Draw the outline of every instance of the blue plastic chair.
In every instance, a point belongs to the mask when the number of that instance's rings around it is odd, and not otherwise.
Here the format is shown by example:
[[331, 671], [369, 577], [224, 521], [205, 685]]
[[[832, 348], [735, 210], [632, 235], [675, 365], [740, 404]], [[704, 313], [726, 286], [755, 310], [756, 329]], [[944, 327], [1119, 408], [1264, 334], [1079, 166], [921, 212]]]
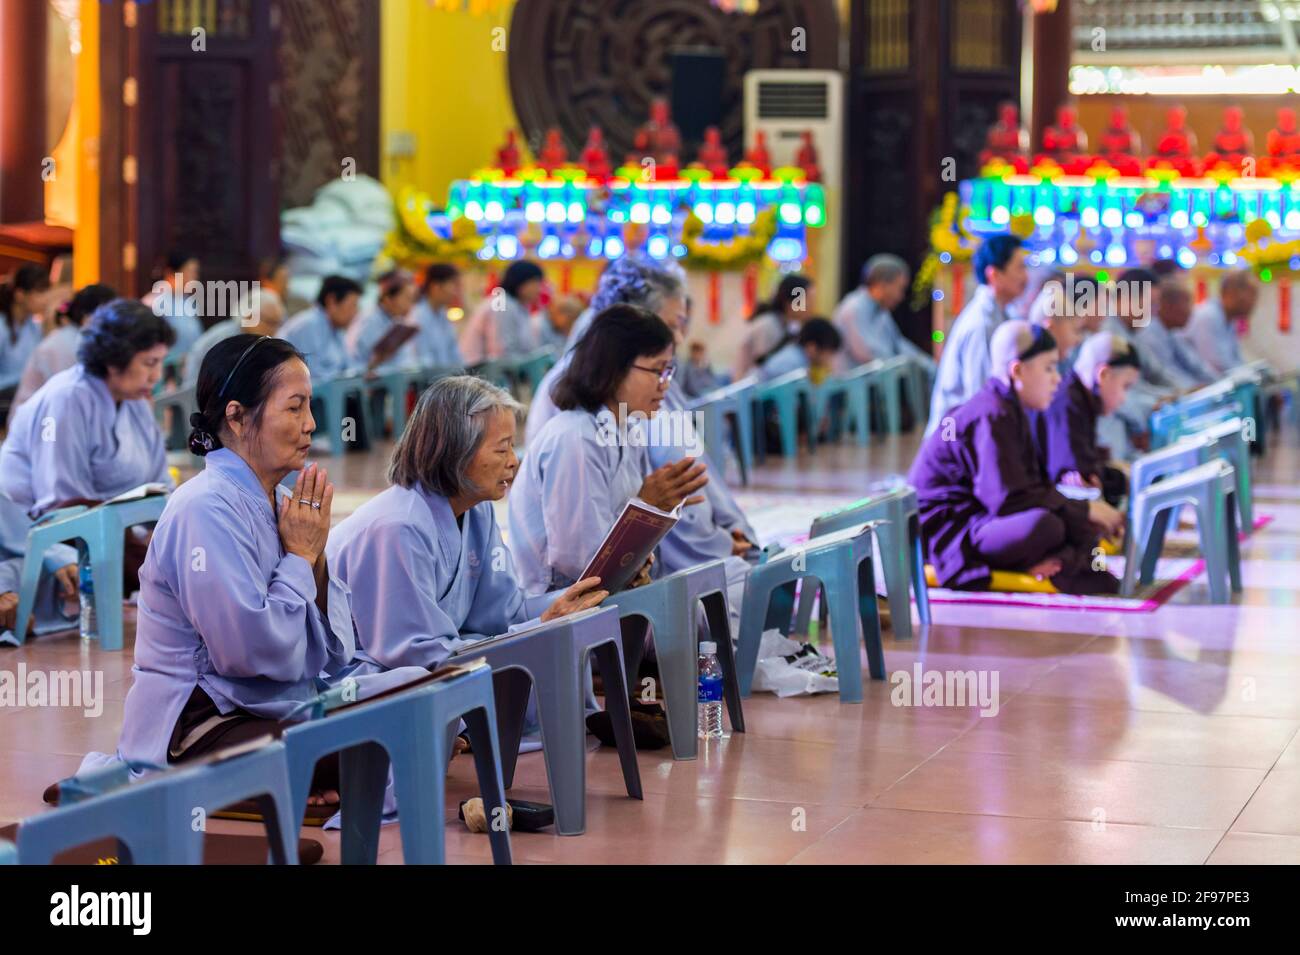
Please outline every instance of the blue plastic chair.
[[872, 558], [873, 536], [870, 528], [861, 526], [808, 542], [806, 546], [787, 550], [750, 570], [742, 611], [737, 662], [742, 696], [749, 695], [757, 662], [759, 647], [774, 592], [798, 581], [816, 579], [825, 593], [839, 679], [841, 702], [861, 703], [863, 694], [859, 645], [865, 640], [871, 678], [885, 679], [884, 658], [877, 606]]
[[1195, 507], [1202, 555], [1205, 561], [1211, 601], [1220, 604], [1230, 602], [1229, 590], [1241, 591], [1240, 559], [1235, 506], [1236, 481], [1233, 466], [1218, 458], [1149, 486], [1134, 495], [1132, 506], [1132, 522], [1121, 594], [1131, 595], [1140, 570], [1140, 584], [1151, 584], [1171, 517], [1183, 506]]
[[830, 440], [838, 440], [842, 431], [841, 418], [853, 423], [857, 444], [865, 447], [869, 442], [869, 428], [861, 423], [869, 421], [869, 379], [858, 371], [848, 373], [832, 375], [812, 389], [813, 399], [812, 419], [817, 428], [832, 412], [832, 402], [838, 397], [843, 403], [843, 415], [833, 415], [830, 424]]
[[344, 432], [347, 403], [349, 397], [355, 395], [362, 408], [362, 414], [367, 420], [353, 423], [354, 434], [358, 424], [365, 426], [367, 436], [373, 436], [374, 422], [369, 420], [368, 381], [360, 376], [341, 376], [312, 383], [313, 392], [312, 401], [320, 406], [320, 414], [316, 416], [318, 429], [325, 431], [329, 438], [333, 455], [342, 455], [347, 450], [348, 440]]
[[733, 434], [742, 485], [748, 485], [754, 462], [753, 394], [756, 382], [751, 377], [701, 396], [688, 404], [688, 408], [699, 416], [701, 435], [707, 454], [720, 474], [726, 474], [726, 422], [729, 417], [734, 421]]
[[130, 778], [130, 769], [156, 768], [117, 762], [95, 772], [60, 783], [61, 806], [21, 822], [16, 835], [18, 853], [24, 864], [50, 864], [59, 853], [97, 840], [114, 837], [124, 846], [121, 862], [137, 864], [202, 864], [205, 820], [213, 812], [247, 799], [257, 799], [266, 825], [272, 863], [298, 864], [298, 833], [290, 795], [284, 743], [268, 736], [264, 744], [250, 751], [238, 747], [194, 763], [183, 764], [136, 779]]
[[1214, 452], [1232, 464], [1236, 478], [1236, 501], [1241, 532], [1248, 535], [1254, 530], [1253, 495], [1250, 454], [1250, 441], [1246, 438], [1245, 423], [1239, 419], [1229, 419], [1209, 426], [1200, 433], [1212, 445]]
[[[496, 810], [505, 811], [491, 671], [484, 667], [459, 676], [416, 686], [340, 710], [348, 701], [348, 680], [326, 692], [304, 707], [312, 715], [308, 721], [294, 724], [283, 731], [296, 823], [303, 824], [315, 765], [328, 754], [340, 753], [342, 830], [341, 849], [343, 864], [375, 864], [377, 857], [385, 791], [390, 763], [398, 802], [404, 862], [408, 864], [443, 864], [445, 860], [445, 775], [459, 718], [464, 718], [474, 757], [480, 790], [490, 820]], [[495, 864], [511, 864], [511, 852], [508, 830], [488, 829]]]
[[16, 865], [18, 861], [16, 846], [5, 840], [0, 840], [0, 865]]
[[719, 559], [677, 572], [642, 587], [625, 590], [610, 596], [602, 606], [617, 606], [623, 625], [625, 661], [629, 685], [634, 685], [647, 634], [653, 639], [663, 689], [670, 739], [675, 759], [696, 759], [698, 752], [698, 644], [697, 607], [702, 605], [711, 640], [716, 643], [724, 680], [724, 691], [732, 727], [734, 732], [744, 732], [744, 720], [729, 622], [725, 562]]
[[[752, 396], [753, 403], [758, 409], [757, 419], [763, 439], [758, 446], [762, 449], [760, 457], [765, 458], [767, 453], [766, 430], [762, 425], [766, 406], [771, 403], [775, 408], [777, 415], [782, 455], [789, 459], [796, 458], [798, 449], [798, 430], [801, 402], [807, 416], [811, 414], [813, 399], [812, 387], [806, 369], [797, 369], [755, 386]], [[810, 420], [807, 424], [810, 451], [815, 443], [814, 428], [816, 423]]]
[[[909, 594], [909, 586], [916, 599], [918, 616], [923, 626], [932, 622], [924, 566], [923, 542], [919, 525], [919, 508], [915, 490], [905, 486], [885, 494], [862, 499], [816, 517], [810, 529], [810, 540], [868, 522], [878, 522], [873, 529], [886, 587], [894, 634], [899, 639], [910, 639], [913, 635]], [[807, 633], [812, 612], [813, 598], [818, 588], [807, 586], [801, 589], [798, 613], [797, 633]]]
[[[886, 428], [889, 434], [898, 434], [902, 431], [901, 412], [901, 396], [900, 389], [905, 388], [909, 391], [909, 402], [913, 408], [919, 408], [919, 400], [915, 383], [916, 379], [912, 373], [912, 361], [906, 356], [901, 355], [882, 360], [869, 382], [878, 402], [883, 404]], [[919, 415], [919, 411], [915, 411], [913, 415]]]
[[530, 692], [535, 694], [548, 780], [554, 810], [556, 831], [562, 835], [579, 835], [585, 831], [586, 730], [584, 710], [587, 666], [593, 657], [600, 669], [605, 686], [605, 706], [610, 715], [628, 795], [638, 800], [642, 798], [621, 645], [619, 618], [616, 609], [601, 607], [555, 620], [540, 626], [474, 643], [461, 649], [451, 660], [485, 658], [493, 670], [497, 717], [502, 749], [502, 774], [507, 790], [512, 785]]
[[166, 495], [153, 495], [141, 499], [92, 507], [78, 506], [52, 511], [37, 521], [29, 531], [23, 565], [18, 611], [14, 634], [20, 644], [24, 641], [29, 617], [35, 602], [45, 553], [51, 546], [77, 539], [84, 541], [90, 556], [99, 642], [103, 650], [121, 650], [123, 645], [122, 622], [124, 535], [129, 527], [157, 522], [167, 502]]
[[171, 449], [187, 449], [191, 414], [197, 410], [195, 388], [179, 388], [169, 393], [157, 395], [153, 401], [155, 417], [160, 428], [166, 437], [166, 448]]

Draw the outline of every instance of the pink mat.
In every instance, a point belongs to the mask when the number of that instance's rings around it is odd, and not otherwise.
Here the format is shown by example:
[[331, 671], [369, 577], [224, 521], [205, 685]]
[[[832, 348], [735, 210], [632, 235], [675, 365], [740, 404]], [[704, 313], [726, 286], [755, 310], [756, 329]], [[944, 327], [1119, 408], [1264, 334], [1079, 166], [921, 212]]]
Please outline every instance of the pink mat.
[[[929, 591], [930, 601], [937, 603], [961, 603], [1000, 606], [1030, 607], [1069, 610], [1132, 613], [1147, 613], [1155, 611], [1205, 570], [1205, 561], [1199, 558], [1193, 561], [1178, 561], [1175, 566], [1182, 565], [1171, 579], [1152, 585], [1152, 590], [1145, 595], [1131, 598], [1102, 596], [1082, 596], [1058, 594], [975, 591], [958, 591], [932, 587]], [[1271, 514], [1256, 517], [1253, 530], [1258, 531], [1273, 521]], [[1244, 541], [1247, 535], [1239, 534], [1239, 539]]]

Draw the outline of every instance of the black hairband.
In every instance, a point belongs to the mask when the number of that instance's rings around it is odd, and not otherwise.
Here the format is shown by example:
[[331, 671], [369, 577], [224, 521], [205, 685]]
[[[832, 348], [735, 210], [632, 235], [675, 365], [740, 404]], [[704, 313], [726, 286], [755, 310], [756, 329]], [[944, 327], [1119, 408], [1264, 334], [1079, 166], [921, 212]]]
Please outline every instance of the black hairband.
[[1131, 345], [1129, 345], [1122, 351], [1117, 353], [1113, 351], [1111, 356], [1105, 363], [1108, 367], [1115, 368], [1126, 367], [1141, 368], [1141, 363], [1136, 348]]
[[262, 341], [271, 336], [258, 336], [244, 351], [234, 365], [218, 392], [217, 397], [219, 399], [223, 398], [228, 387], [234, 375], [250, 352]]
[[1049, 330], [1041, 326], [1031, 326], [1031, 332], [1033, 336], [1033, 341], [1026, 349], [1017, 356], [1017, 360], [1022, 362], [1027, 361], [1038, 355], [1057, 348], [1057, 344]]

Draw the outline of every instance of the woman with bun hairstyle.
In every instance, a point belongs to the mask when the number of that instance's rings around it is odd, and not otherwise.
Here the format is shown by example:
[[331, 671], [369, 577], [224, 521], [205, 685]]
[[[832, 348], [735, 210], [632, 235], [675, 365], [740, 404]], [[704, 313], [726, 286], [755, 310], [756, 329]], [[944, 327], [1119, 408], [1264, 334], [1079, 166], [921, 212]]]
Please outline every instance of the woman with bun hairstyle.
[[[141, 575], [132, 687], [127, 697], [117, 756], [158, 766], [184, 761], [260, 735], [326, 686], [331, 674], [350, 662], [355, 645], [349, 589], [330, 570], [325, 553], [334, 490], [325, 470], [307, 462], [315, 423], [310, 410], [311, 376], [300, 354], [284, 340], [240, 334], [217, 343], [204, 358], [195, 392], [199, 410], [191, 416], [190, 451], [204, 458], [204, 469], [173, 493], [155, 529]], [[322, 803], [335, 801], [337, 765], [321, 764], [314, 787]], [[425, 673], [419, 669], [389, 674], [388, 686]], [[82, 769], [113, 757], [92, 753]], [[291, 492], [279, 483], [294, 471], [298, 474]]]

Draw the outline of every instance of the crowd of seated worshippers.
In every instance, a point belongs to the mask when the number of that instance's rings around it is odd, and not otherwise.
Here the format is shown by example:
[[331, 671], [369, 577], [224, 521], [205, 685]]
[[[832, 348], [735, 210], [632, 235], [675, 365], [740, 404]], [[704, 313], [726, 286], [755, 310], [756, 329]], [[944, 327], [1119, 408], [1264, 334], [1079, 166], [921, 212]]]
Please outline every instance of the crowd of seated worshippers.
[[[24, 267], [0, 288], [0, 370], [15, 393], [0, 464], [0, 637], [13, 623], [17, 574], [30, 521], [67, 504], [100, 502], [148, 481], [172, 485], [151, 400], [167, 362], [177, 361], [198, 402], [189, 446], [204, 468], [172, 494], [157, 527], [127, 537], [124, 585], [139, 592], [135, 677], [116, 754], [90, 754], [87, 765], [117, 757], [176, 763], [261, 732], [322, 686], [353, 676], [371, 693], [440, 663], [456, 650], [515, 626], [595, 606], [607, 596], [599, 580], [578, 578], [621, 506], [634, 497], [683, 515], [633, 585], [711, 560], [724, 559], [734, 625], [758, 549], [755, 531], [728, 488], [692, 447], [602, 441], [634, 412], [645, 418], [686, 410], [688, 399], [722, 383], [700, 342], [689, 342], [690, 302], [681, 268], [631, 254], [609, 264], [586, 308], [574, 297], [539, 313], [544, 277], [536, 263], [518, 262], [459, 328], [449, 315], [464, 302], [456, 267], [431, 266], [420, 279], [398, 268], [379, 277], [376, 304], [361, 311], [362, 285], [341, 275], [324, 279], [316, 303], [285, 320], [287, 269], [280, 258], [265, 262], [261, 287], [204, 331], [186, 290], [200, 276], [197, 257], [179, 251], [143, 303], [91, 284], [57, 304], [40, 269]], [[1213, 381], [1243, 361], [1235, 328], [1255, 306], [1259, 288], [1247, 272], [1232, 272], [1199, 310], [1175, 269], [1131, 269], [1114, 282], [1051, 274], [1017, 318], [1029, 279], [1020, 240], [995, 235], [973, 257], [979, 288], [954, 323], [938, 364], [903, 336], [893, 315], [911, 279], [905, 262], [885, 254], [867, 261], [860, 284], [827, 319], [810, 314], [811, 279], [788, 274], [748, 324], [734, 373], [766, 382], [803, 369], [815, 384], [846, 364], [905, 354], [933, 377], [932, 416], [908, 478], [917, 491], [926, 556], [941, 587], [985, 588], [999, 569], [1046, 578], [1066, 594], [1112, 594], [1118, 581], [1091, 560], [1101, 539], [1122, 534], [1127, 458], [1142, 444], [1147, 415], [1161, 402]], [[470, 361], [523, 356], [540, 343], [565, 352], [534, 394], [522, 462], [515, 451], [524, 410], [510, 394], [477, 378], [452, 374], [424, 391], [388, 462], [389, 487], [331, 530], [332, 483], [322, 467], [307, 462], [316, 428], [312, 385], [397, 362], [457, 370]], [[77, 593], [76, 552], [58, 547], [45, 556], [32, 633], [65, 627]], [[418, 330], [396, 355], [375, 356], [374, 345], [395, 322]], [[312, 799], [337, 800], [337, 766], [321, 766]], [[187, 558], [200, 537], [218, 572], [196, 577]], [[508, 548], [491, 502], [507, 498]], [[1122, 441], [1109, 445], [1107, 425], [1119, 424]], [[60, 439], [43, 439], [52, 421]]]

